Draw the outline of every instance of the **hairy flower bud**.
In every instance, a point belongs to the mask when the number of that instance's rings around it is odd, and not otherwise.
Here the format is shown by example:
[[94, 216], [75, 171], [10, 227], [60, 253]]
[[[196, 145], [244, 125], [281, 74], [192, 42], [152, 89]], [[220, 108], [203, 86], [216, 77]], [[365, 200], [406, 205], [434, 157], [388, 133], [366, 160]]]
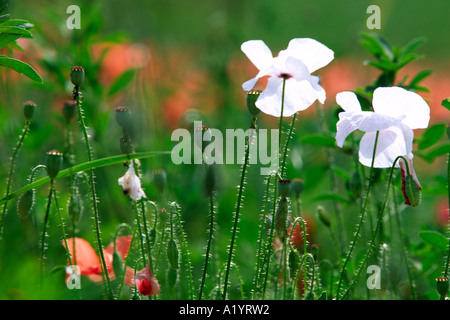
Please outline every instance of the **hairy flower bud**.
[[17, 206], [17, 210], [18, 214], [21, 219], [26, 219], [29, 215], [33, 207], [35, 199], [35, 190], [31, 189], [21, 195], [19, 198]]
[[176, 244], [175, 240], [171, 239], [168, 244], [167, 250], [167, 254], [168, 258], [170, 264], [173, 269], [178, 269], [178, 256], [179, 256], [177, 244]]
[[[413, 165], [412, 160], [406, 157], [404, 158], [400, 158], [399, 162], [401, 171], [402, 187], [402, 192], [405, 200], [405, 204], [415, 207], [419, 205], [421, 200], [421, 196], [420, 191], [422, 188], [417, 178]], [[406, 158], [407, 164], [405, 161]]]
[[76, 87], [80, 87], [84, 81], [85, 77], [85, 72], [83, 67], [79, 66], [75, 66], [71, 68], [70, 77], [71, 81]]
[[284, 239], [286, 230], [287, 223], [288, 203], [287, 198], [283, 197], [279, 199], [278, 205], [276, 210], [275, 221], [275, 226], [277, 234], [280, 239]]

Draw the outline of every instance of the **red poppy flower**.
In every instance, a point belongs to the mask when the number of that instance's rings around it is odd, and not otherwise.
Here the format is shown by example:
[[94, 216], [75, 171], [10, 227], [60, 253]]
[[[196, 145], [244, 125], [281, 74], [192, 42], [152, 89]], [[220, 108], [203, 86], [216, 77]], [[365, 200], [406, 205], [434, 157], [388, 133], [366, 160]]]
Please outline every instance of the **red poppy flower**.
[[135, 277], [135, 283], [137, 288], [141, 294], [145, 296], [149, 296], [156, 295], [160, 293], [160, 287], [158, 282], [153, 275], [150, 268], [150, 264], [148, 264], [145, 268], [138, 272]]

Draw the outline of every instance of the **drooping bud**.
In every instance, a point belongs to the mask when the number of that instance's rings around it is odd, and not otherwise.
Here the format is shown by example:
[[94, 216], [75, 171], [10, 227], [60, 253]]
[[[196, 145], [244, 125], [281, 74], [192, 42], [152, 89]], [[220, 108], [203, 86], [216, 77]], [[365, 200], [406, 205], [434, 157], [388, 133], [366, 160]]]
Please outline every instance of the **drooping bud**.
[[168, 244], [167, 251], [167, 256], [170, 264], [173, 269], [178, 269], [178, 255], [179, 257], [178, 249], [177, 245], [174, 239], [171, 239]]
[[291, 194], [296, 198], [294, 199], [299, 199], [300, 196], [303, 191], [304, 185], [304, 183], [302, 179], [301, 179], [296, 178], [291, 181]]
[[246, 99], [248, 111], [254, 116], [258, 116], [261, 110], [260, 109], [256, 107], [256, 102], [258, 99], [262, 92], [261, 90], [252, 90], [248, 92], [247, 93], [247, 97]]
[[157, 169], [152, 172], [152, 181], [154, 185], [159, 191], [161, 194], [164, 190], [167, 182], [167, 175], [165, 170], [161, 169]]
[[76, 87], [80, 87], [84, 81], [85, 77], [85, 72], [83, 67], [81, 66], [75, 66], [71, 68], [70, 77], [71, 81]]
[[62, 111], [63, 115], [67, 122], [71, 121], [71, 120], [75, 115], [76, 114], [77, 106], [76, 101], [72, 100], [66, 100], [63, 105]]
[[328, 212], [323, 206], [319, 205], [316, 210], [317, 210], [317, 212], [319, 219], [326, 227], [330, 227], [331, 224], [330, 219]]
[[160, 287], [158, 282], [153, 275], [150, 269], [150, 264], [148, 264], [145, 268], [138, 272], [135, 277], [135, 283], [138, 290], [141, 294], [145, 296], [149, 296], [156, 295], [160, 293]]
[[168, 271], [168, 275], [167, 275], [169, 287], [172, 288], [175, 286], [178, 276], [178, 272], [177, 270], [170, 267]]
[[289, 196], [291, 185], [291, 180], [285, 179], [282, 179], [278, 180], [278, 192], [280, 196], [280, 197], [285, 198]]
[[35, 193], [34, 189], [31, 189], [21, 195], [19, 198], [17, 206], [17, 211], [20, 218], [21, 219], [26, 219], [29, 215], [33, 207], [35, 199]]
[[288, 202], [286, 198], [285, 197], [281, 197], [278, 203], [275, 216], [275, 226], [277, 234], [280, 239], [284, 239], [285, 237], [286, 228], [287, 224]]
[[[399, 162], [401, 171], [402, 189], [403, 196], [405, 200], [405, 204], [415, 207], [419, 205], [421, 200], [421, 196], [420, 191], [422, 188], [418, 180], [414, 169], [412, 160], [407, 157], [403, 157], [405, 158], [400, 158]], [[406, 163], [404, 159], [406, 159]]]
[[445, 297], [446, 296], [449, 289], [449, 278], [443, 276], [441, 277], [436, 278], [436, 286], [437, 290], [441, 297]]
[[120, 106], [122, 107], [117, 107], [114, 109], [115, 113], [115, 118], [120, 127], [123, 129], [124, 135], [129, 136], [131, 135], [133, 128], [133, 119], [131, 111], [128, 107], [124, 106]]
[[34, 114], [36, 107], [37, 106], [35, 102], [31, 101], [26, 101], [23, 105], [23, 107], [24, 115], [27, 121], [30, 121]]
[[298, 253], [294, 250], [290, 250], [288, 258], [289, 269], [290, 273], [290, 278], [294, 280], [297, 276], [298, 269], [300, 260]]
[[114, 249], [112, 262], [113, 268], [114, 274], [115, 274], [119, 282], [119, 283], [123, 281], [122, 280], [124, 265], [122, 259], [122, 258], [119, 253], [115, 250]]
[[52, 181], [55, 178], [61, 169], [63, 164], [63, 153], [60, 152], [56, 150], [53, 150], [46, 153], [46, 167], [48, 175]]

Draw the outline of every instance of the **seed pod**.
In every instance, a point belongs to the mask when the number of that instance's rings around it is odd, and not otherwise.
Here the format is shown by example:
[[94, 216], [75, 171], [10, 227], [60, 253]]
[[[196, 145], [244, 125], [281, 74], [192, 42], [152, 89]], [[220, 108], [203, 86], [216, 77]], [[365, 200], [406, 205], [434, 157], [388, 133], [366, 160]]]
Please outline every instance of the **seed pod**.
[[280, 179], [282, 180], [278, 180], [278, 192], [280, 196], [280, 197], [285, 198], [289, 196], [291, 185], [291, 180], [285, 179]]
[[175, 240], [171, 239], [168, 243], [167, 252], [168, 259], [170, 264], [173, 269], [178, 269], [178, 248], [176, 243]]
[[252, 90], [247, 93], [247, 95], [246, 99], [248, 111], [254, 116], [258, 116], [261, 110], [260, 109], [256, 107], [256, 102], [258, 99], [262, 92], [261, 90]]
[[36, 107], [37, 106], [35, 102], [31, 101], [26, 101], [23, 105], [23, 109], [25, 118], [29, 121], [30, 121], [34, 114]]
[[449, 278], [443, 276], [441, 277], [436, 278], [436, 282], [437, 290], [441, 297], [445, 297], [446, 296], [449, 289]]
[[291, 181], [291, 186], [290, 184], [291, 190], [291, 194], [296, 198], [294, 199], [299, 199], [300, 196], [303, 191], [304, 185], [304, 183], [302, 179], [301, 179], [296, 178]]
[[133, 119], [131, 111], [128, 107], [124, 106], [120, 106], [122, 107], [117, 107], [113, 110], [115, 110], [115, 118], [120, 127], [123, 129], [124, 135], [129, 136], [131, 136], [133, 128]]
[[56, 150], [53, 150], [46, 153], [46, 167], [48, 175], [52, 181], [55, 178], [61, 169], [63, 164], [63, 153], [60, 152]]
[[75, 116], [77, 108], [77, 106], [76, 101], [72, 100], [66, 100], [63, 104], [62, 113], [67, 122], [71, 121], [71, 119]]
[[71, 68], [70, 77], [71, 81], [76, 87], [80, 87], [84, 81], [85, 77], [85, 72], [83, 67], [79, 66], [75, 66]]
[[20, 218], [21, 219], [26, 219], [29, 215], [34, 205], [35, 197], [35, 190], [31, 189], [21, 195], [18, 201], [17, 207], [17, 211]]

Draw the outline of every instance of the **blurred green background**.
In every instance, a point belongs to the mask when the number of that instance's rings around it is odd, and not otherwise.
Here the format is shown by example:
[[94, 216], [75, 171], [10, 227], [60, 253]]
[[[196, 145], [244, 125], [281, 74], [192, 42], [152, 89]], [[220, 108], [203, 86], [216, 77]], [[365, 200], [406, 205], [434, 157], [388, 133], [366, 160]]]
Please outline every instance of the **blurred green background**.
[[[96, 158], [120, 154], [118, 143], [121, 133], [114, 121], [113, 110], [116, 106], [127, 105], [140, 115], [135, 121], [138, 129], [137, 151], [170, 150], [173, 146], [170, 137], [172, 130], [200, 119], [213, 128], [248, 128], [250, 117], [245, 106], [245, 94], [241, 88], [242, 82], [252, 77], [256, 71], [240, 50], [240, 44], [251, 39], [263, 39], [275, 55], [293, 38], [310, 36], [335, 51], [335, 60], [320, 72], [327, 95], [325, 128], [333, 133], [337, 119], [334, 95], [338, 92], [368, 85], [379, 73], [362, 62], [371, 57], [359, 43], [361, 32], [367, 32], [368, 6], [375, 3], [381, 10], [381, 30], [374, 30], [395, 45], [404, 45], [414, 38], [424, 37], [427, 42], [417, 51], [425, 56], [407, 70], [431, 69], [435, 71], [425, 83], [431, 91], [425, 94], [432, 108], [432, 122], [449, 122], [448, 112], [440, 106], [440, 101], [450, 95], [449, 38], [446, 33], [450, 28], [450, 2], [446, 1], [339, 1], [272, 1], [264, 0], [234, 1], [212, 0], [122, 1], [116, 0], [78, 1], [10, 0], [8, 11], [13, 17], [27, 19], [33, 24], [34, 39], [23, 42], [24, 52], [15, 51], [14, 56], [28, 62], [39, 71], [45, 84], [32, 83], [29, 79], [2, 70], [0, 89], [0, 179], [6, 179], [10, 153], [23, 124], [21, 104], [27, 100], [34, 100], [38, 106], [31, 130], [21, 151], [12, 190], [25, 184], [31, 168], [41, 163], [47, 150], [63, 147], [64, 126], [60, 113], [61, 102], [72, 94], [68, 76], [71, 65], [87, 66], [87, 82], [84, 90], [87, 123], [91, 128]], [[288, 178], [304, 178], [305, 189], [302, 201], [303, 210], [309, 216], [311, 240], [319, 245], [323, 259], [336, 260], [336, 252], [328, 233], [316, 216], [316, 206], [321, 203], [331, 212], [335, 209], [332, 201], [313, 201], [316, 196], [329, 192], [328, 167], [324, 148], [297, 143], [302, 134], [321, 132], [316, 110], [313, 106], [298, 118], [288, 166]], [[37, 286], [37, 256], [30, 254], [36, 244], [29, 228], [14, 216], [15, 201], [10, 201], [5, 240], [0, 245], [0, 298], [74, 298], [65, 290], [61, 272], [54, 276], [60, 287], [51, 286], [41, 290], [29, 290], [27, 285]], [[167, 200], [178, 202], [182, 209], [194, 264], [201, 267], [206, 237], [208, 202], [202, 193], [203, 171], [199, 166], [174, 166], [168, 156], [143, 161], [143, 185], [150, 199], [160, 200], [150, 178], [152, 170], [162, 168], [168, 172]], [[410, 241], [418, 246], [424, 245], [417, 233], [424, 228], [443, 230], [434, 218], [436, 204], [445, 198], [444, 159], [439, 158], [431, 163], [418, 159], [416, 169], [424, 186], [423, 204], [418, 210], [406, 208], [402, 219]], [[236, 258], [244, 279], [251, 279], [254, 269], [255, 244], [265, 188], [258, 166], [252, 166], [248, 174]], [[101, 208], [102, 231], [105, 244], [110, 242], [115, 228], [122, 222], [133, 223], [133, 211], [116, 182], [125, 170], [119, 165], [96, 170]], [[225, 261], [235, 205], [240, 165], [227, 165], [219, 167], [220, 185], [217, 195], [217, 215], [216, 244], [219, 261]], [[336, 149], [338, 189], [347, 197], [345, 186], [353, 168], [347, 155]], [[351, 236], [358, 211], [357, 201], [340, 203], [344, 216], [347, 239]], [[81, 30], [68, 30], [66, 8], [74, 3], [81, 8]], [[55, 266], [64, 263], [63, 251], [58, 246], [59, 240], [56, 236], [49, 244]], [[114, 81], [128, 69], [134, 70], [128, 84], [114, 93]], [[91, 224], [87, 213], [79, 228], [79, 234], [93, 243], [94, 237], [89, 231]], [[46, 187], [38, 190], [36, 217], [42, 216], [45, 205]], [[428, 266], [429, 275], [419, 285], [423, 298], [437, 269]], [[275, 128], [277, 120], [261, 114], [258, 124], [261, 128]], [[77, 161], [87, 160], [80, 142], [76, 147]], [[442, 254], [431, 249], [435, 265], [441, 265]], [[198, 267], [195, 271], [196, 279], [200, 276]], [[61, 204], [66, 200], [61, 192]]]

